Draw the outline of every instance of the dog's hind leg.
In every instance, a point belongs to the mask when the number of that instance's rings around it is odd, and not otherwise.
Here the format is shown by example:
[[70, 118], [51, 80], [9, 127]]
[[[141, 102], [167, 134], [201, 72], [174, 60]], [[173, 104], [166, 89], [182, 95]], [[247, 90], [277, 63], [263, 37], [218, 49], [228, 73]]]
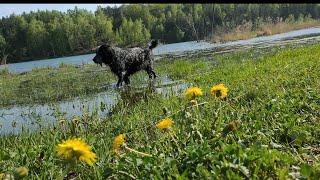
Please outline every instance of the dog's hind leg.
[[130, 84], [130, 80], [128, 75], [126, 75], [125, 74], [124, 79], [125, 84]]
[[119, 87], [121, 84], [122, 86], [122, 83], [124, 79], [124, 73], [119, 73], [117, 74], [118, 78], [118, 81], [116, 86]]

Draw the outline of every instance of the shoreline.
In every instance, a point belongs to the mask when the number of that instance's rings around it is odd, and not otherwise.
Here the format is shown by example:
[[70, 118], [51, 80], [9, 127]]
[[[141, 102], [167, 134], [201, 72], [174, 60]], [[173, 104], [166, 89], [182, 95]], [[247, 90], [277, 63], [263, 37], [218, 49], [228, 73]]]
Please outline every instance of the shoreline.
[[27, 62], [36, 61], [46, 60], [50, 59], [63, 58], [75, 56], [85, 55], [95, 53], [92, 51], [84, 51], [86, 52], [81, 52], [75, 53], [68, 55], [63, 56], [47, 57], [43, 57], [31, 59], [21, 61], [8, 63], [4, 64], [1, 65], [4, 65], [19, 63]]
[[218, 30], [218, 32], [214, 35], [208, 38], [208, 42], [213, 43], [223, 43], [249, 39], [259, 37], [265, 37], [273, 35], [281, 34], [304, 29], [315, 28], [319, 28], [320, 26], [320, 22], [319, 20], [315, 20], [313, 21], [302, 22], [288, 23], [282, 22], [274, 24], [272, 23], [267, 23], [263, 24], [260, 28], [256, 30], [252, 30], [251, 24], [251, 26], [246, 24], [240, 25], [235, 28], [228, 31]]

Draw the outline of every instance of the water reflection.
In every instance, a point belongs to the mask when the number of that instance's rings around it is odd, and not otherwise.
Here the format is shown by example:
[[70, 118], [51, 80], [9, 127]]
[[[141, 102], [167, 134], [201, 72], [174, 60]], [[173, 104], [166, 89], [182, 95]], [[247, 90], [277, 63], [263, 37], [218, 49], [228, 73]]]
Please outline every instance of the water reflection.
[[187, 89], [187, 85], [182, 81], [173, 81], [166, 76], [159, 76], [155, 82], [143, 81], [148, 83], [137, 85], [133, 84], [129, 86], [123, 86], [122, 88], [118, 89], [113, 85], [108, 86], [105, 91], [86, 98], [77, 97], [71, 101], [67, 101], [56, 103], [51, 103], [42, 105], [24, 106], [17, 106], [10, 108], [0, 110], [0, 134], [15, 133], [19, 133], [24, 126], [31, 130], [31, 131], [42, 126], [47, 126], [52, 124], [56, 124], [59, 119], [71, 119], [82, 116], [84, 113], [95, 114], [100, 117], [105, 117], [109, 115], [111, 111], [116, 111], [117, 104], [121, 103], [130, 106], [142, 100], [146, 101], [151, 95], [160, 94], [164, 96], [170, 96], [179, 94]]

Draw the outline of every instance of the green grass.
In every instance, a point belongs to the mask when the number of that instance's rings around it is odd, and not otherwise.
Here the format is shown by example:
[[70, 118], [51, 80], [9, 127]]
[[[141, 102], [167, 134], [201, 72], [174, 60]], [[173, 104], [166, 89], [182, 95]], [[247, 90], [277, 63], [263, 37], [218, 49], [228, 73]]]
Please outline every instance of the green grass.
[[62, 65], [58, 68], [37, 68], [25, 74], [10, 74], [6, 73], [0, 76], [0, 107], [10, 106], [16, 104], [24, 104], [43, 103], [64, 100], [79, 96], [84, 96], [99, 92], [104, 91], [106, 86], [115, 81], [117, 79], [110, 73], [106, 73], [105, 70], [94, 65], [84, 65], [79, 67], [70, 65]]
[[[40, 129], [32, 133], [25, 130], [22, 134], [3, 136], [0, 142], [0, 173], [8, 171], [15, 167], [24, 166], [29, 169], [29, 175], [27, 179], [55, 179], [61, 176], [62, 170], [66, 167], [61, 162], [54, 149], [57, 144], [72, 136], [81, 137], [92, 146], [98, 158], [93, 168], [81, 163], [71, 170], [80, 179], [233, 179], [320, 179], [319, 151], [320, 137], [320, 69], [319, 61], [320, 53], [320, 45], [312, 45], [301, 48], [280, 50], [273, 52], [257, 54], [253, 50], [215, 56], [215, 63], [209, 61], [205, 58], [191, 59], [182, 59], [173, 61], [165, 60], [156, 64], [156, 71], [160, 74], [165, 74], [176, 80], [182, 79], [194, 86], [200, 87], [205, 94], [196, 101], [203, 104], [198, 107], [191, 107], [182, 94], [178, 96], [165, 97], [154, 93], [150, 89], [146, 89], [143, 94], [131, 92], [131, 96], [139, 97], [129, 107], [124, 99], [114, 108], [111, 117], [101, 118], [97, 117], [95, 113], [82, 116], [80, 125], [76, 125], [69, 120], [70, 128], [63, 125], [58, 125], [50, 129]], [[125, 133], [127, 146], [141, 152], [151, 154], [153, 157], [145, 157], [130, 151], [121, 151], [122, 155], [118, 156], [111, 153], [112, 140], [121, 133]], [[209, 93], [211, 86], [223, 83], [229, 90], [227, 100], [221, 101], [210, 97]], [[167, 117], [173, 118], [174, 124], [171, 131], [174, 141], [169, 132], [162, 132], [155, 127], [156, 122]], [[220, 137], [224, 128], [232, 121], [237, 121], [237, 128], [225, 137]], [[78, 79], [72, 77], [81, 75], [71, 68], [66, 71], [72, 73], [64, 79]], [[107, 82], [101, 80], [94, 86], [99, 86]], [[42, 80], [29, 79], [35, 83]], [[136, 81], [142, 74], [134, 77]]]

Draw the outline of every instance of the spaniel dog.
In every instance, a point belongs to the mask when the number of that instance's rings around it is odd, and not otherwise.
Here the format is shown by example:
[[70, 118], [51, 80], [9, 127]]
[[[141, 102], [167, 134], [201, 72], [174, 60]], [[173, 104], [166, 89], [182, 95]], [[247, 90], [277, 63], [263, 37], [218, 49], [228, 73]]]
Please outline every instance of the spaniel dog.
[[142, 48], [138, 47], [125, 49], [113, 46], [109, 44], [103, 44], [97, 48], [95, 57], [93, 59], [94, 63], [102, 65], [102, 63], [109, 66], [111, 70], [118, 78], [117, 87], [121, 86], [123, 81], [127, 84], [131, 83], [130, 82], [129, 77], [135, 73], [141, 70], [145, 70], [148, 74], [150, 79], [157, 77], [153, 69], [153, 63], [154, 59], [152, 51], [158, 44], [158, 40], [152, 40], [148, 48]]

